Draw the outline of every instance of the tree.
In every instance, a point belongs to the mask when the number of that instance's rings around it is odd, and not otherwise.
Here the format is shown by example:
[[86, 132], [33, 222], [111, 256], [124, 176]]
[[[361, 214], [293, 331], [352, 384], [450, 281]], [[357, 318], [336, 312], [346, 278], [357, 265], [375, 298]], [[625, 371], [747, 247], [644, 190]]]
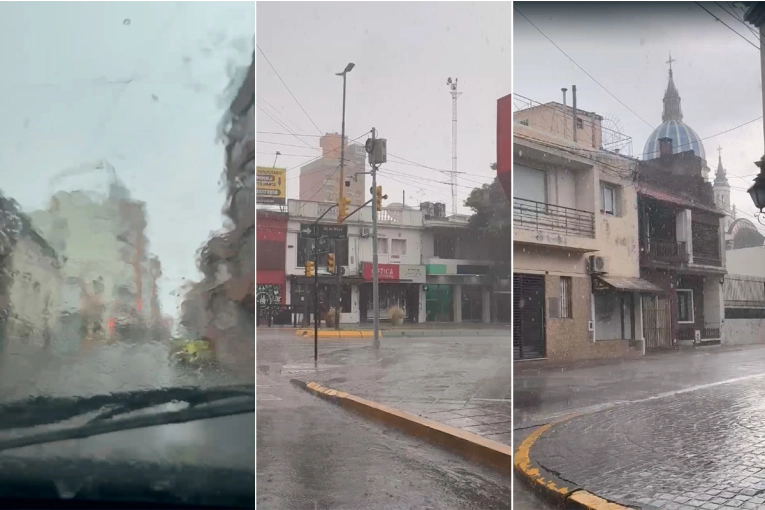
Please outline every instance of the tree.
[[[481, 231], [492, 234], [505, 234], [510, 235], [512, 227], [512, 206], [507, 198], [499, 180], [495, 177], [491, 184], [485, 184], [481, 187], [473, 190], [465, 201], [464, 205], [472, 209], [474, 213], [469, 220], [470, 226]], [[491, 168], [496, 171], [496, 163], [492, 163]]]

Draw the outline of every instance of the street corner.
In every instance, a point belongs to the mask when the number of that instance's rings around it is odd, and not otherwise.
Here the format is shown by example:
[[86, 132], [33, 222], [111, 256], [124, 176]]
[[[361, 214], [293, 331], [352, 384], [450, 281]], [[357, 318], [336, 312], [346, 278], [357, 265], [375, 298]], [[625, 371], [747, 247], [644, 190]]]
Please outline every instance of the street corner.
[[[368, 330], [319, 330], [316, 334], [317, 339], [348, 339], [369, 338], [373, 338], [373, 332]], [[314, 329], [297, 329], [294, 334], [300, 337], [314, 339]], [[379, 336], [382, 337], [382, 332], [379, 332]]]
[[560, 508], [588, 510], [626, 510], [630, 508], [603, 498], [590, 492], [570, 481], [560, 478], [561, 474], [547, 469], [535, 459], [533, 448], [539, 439], [557, 425], [577, 417], [579, 415], [573, 414], [561, 418], [537, 428], [522, 441], [515, 452], [514, 465], [514, 470], [517, 476], [540, 498]]
[[344, 392], [332, 389], [315, 382], [308, 382], [292, 378], [292, 383], [314, 395], [376, 422], [449, 450], [477, 463], [508, 473], [512, 472], [512, 446], [487, 438], [471, 432], [416, 415]]

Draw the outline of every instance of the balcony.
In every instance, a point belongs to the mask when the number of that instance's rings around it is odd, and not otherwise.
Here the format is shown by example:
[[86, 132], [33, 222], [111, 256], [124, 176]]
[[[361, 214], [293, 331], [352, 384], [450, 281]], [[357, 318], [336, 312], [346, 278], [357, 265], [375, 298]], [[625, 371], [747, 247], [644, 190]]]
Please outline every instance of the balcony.
[[685, 242], [653, 240], [646, 246], [641, 243], [641, 264], [645, 265], [653, 263], [678, 264], [684, 264], [688, 262], [688, 256]]
[[719, 256], [720, 255], [701, 253], [694, 253], [693, 263], [697, 265], [720, 267], [722, 266], [722, 262]]
[[555, 245], [581, 251], [596, 251], [595, 238], [595, 220], [593, 212], [586, 211], [514, 197], [513, 202], [513, 225], [515, 241], [532, 244]]

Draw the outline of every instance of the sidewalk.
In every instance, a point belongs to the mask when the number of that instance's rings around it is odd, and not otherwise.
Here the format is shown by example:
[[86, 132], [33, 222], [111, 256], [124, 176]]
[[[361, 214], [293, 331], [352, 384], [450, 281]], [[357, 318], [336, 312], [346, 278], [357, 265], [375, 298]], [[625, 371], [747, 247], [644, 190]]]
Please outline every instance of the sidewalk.
[[[509, 343], [511, 336], [511, 330], [509, 326], [499, 324], [463, 323], [430, 323], [406, 324], [399, 327], [394, 327], [383, 322], [380, 326], [380, 336], [385, 338], [398, 337], [462, 337], [504, 337]], [[313, 338], [313, 325], [308, 327], [278, 326], [269, 327], [265, 326], [258, 326], [258, 334], [265, 332], [291, 332], [296, 335], [300, 331], [308, 330], [307, 337]], [[373, 332], [373, 326], [370, 322], [360, 324], [341, 324], [341, 331], [361, 331], [365, 336]], [[320, 326], [319, 331], [333, 332], [338, 330]]]
[[382, 337], [380, 349], [368, 346], [332, 352], [319, 357], [320, 371], [300, 374], [295, 377], [306, 383], [312, 382], [447, 425], [458, 428], [507, 445], [511, 445], [511, 385], [512, 344], [503, 336], [474, 336], [468, 339], [446, 338], [429, 338], [419, 342], [408, 339]]

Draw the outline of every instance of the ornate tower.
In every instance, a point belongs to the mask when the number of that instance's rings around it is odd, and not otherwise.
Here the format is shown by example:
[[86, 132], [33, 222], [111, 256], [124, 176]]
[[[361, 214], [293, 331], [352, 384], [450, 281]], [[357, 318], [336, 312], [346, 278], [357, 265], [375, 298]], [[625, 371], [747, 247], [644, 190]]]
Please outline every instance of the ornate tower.
[[730, 196], [731, 189], [727, 178], [726, 171], [723, 166], [721, 159], [721, 153], [722, 149], [718, 147], [718, 165], [713, 186], [715, 199], [715, 203], [721, 210], [725, 212], [727, 216], [725, 220], [725, 229], [727, 232], [731, 224], [735, 219], [735, 209], [732, 208]]

